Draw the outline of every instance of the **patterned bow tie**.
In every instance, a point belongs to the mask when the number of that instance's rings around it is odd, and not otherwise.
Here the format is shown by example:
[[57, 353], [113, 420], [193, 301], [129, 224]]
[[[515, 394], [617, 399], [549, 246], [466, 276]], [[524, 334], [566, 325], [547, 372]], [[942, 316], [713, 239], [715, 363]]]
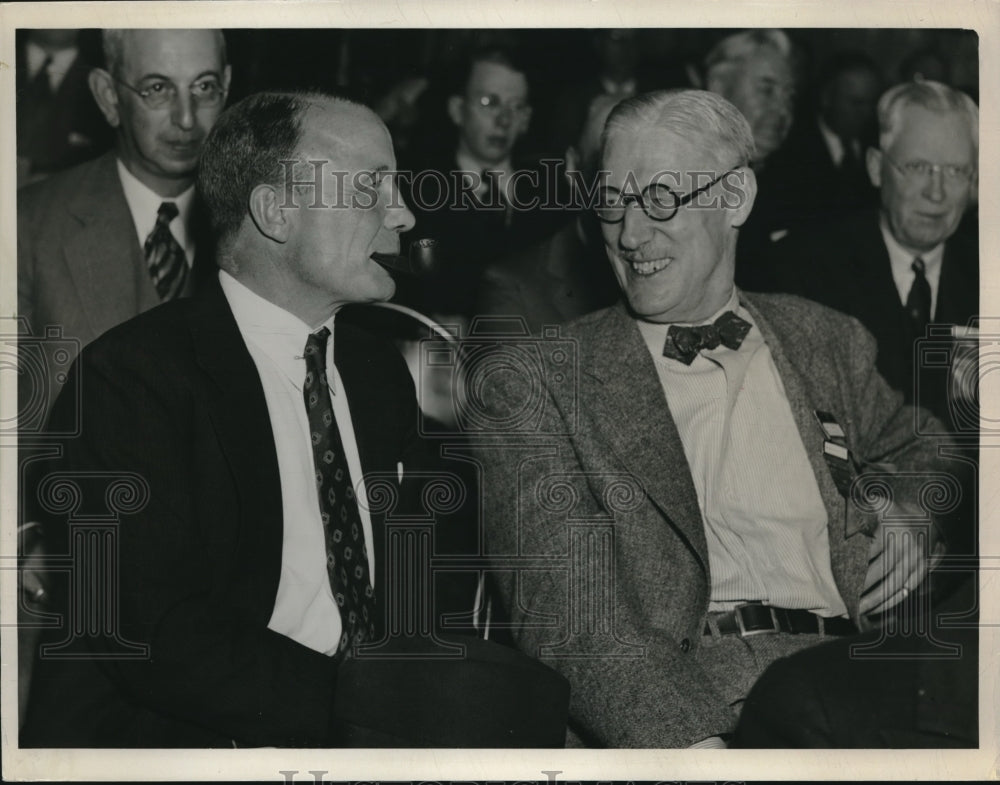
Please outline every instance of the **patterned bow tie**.
[[716, 349], [720, 344], [734, 350], [739, 348], [752, 325], [731, 311], [726, 311], [712, 324], [693, 326], [685, 326], [671, 325], [668, 330], [663, 352], [664, 356], [690, 365], [701, 349]]

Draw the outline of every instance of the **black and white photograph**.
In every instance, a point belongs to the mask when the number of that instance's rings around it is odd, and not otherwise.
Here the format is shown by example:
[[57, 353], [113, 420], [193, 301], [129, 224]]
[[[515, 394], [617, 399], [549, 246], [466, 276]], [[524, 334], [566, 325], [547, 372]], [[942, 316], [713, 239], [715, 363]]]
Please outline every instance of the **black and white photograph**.
[[992, 510], [1000, 397], [993, 368], [1000, 336], [996, 146], [1000, 5], [990, 0], [948, 6], [775, 1], [757, 6], [633, 2], [261, 2], [4, 3], [0, 8], [0, 99], [4, 112], [0, 222], [0, 522], [3, 779], [15, 780], [534, 780], [989, 779], [997, 777], [999, 522]]

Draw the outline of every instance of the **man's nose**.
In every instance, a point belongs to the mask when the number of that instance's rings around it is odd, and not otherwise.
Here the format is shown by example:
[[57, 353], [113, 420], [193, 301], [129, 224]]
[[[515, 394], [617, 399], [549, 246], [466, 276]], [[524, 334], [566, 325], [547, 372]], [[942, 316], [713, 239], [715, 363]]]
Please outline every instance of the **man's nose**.
[[622, 229], [619, 239], [620, 246], [627, 249], [635, 249], [641, 246], [647, 239], [650, 220], [638, 204], [633, 203], [625, 207], [622, 223]]
[[185, 130], [191, 130], [195, 124], [195, 105], [194, 100], [190, 93], [178, 91], [171, 108], [172, 115], [172, 119], [175, 125]]
[[408, 231], [414, 227], [416, 219], [397, 188], [386, 210], [386, 214], [384, 226], [391, 231], [402, 232]]
[[931, 201], [938, 202], [942, 201], [945, 197], [944, 180], [944, 175], [940, 167], [932, 170], [926, 182], [925, 187], [923, 192], [925, 197]]
[[497, 114], [496, 119], [497, 124], [502, 128], [509, 128], [513, 121], [513, 109], [509, 106], [501, 106]]

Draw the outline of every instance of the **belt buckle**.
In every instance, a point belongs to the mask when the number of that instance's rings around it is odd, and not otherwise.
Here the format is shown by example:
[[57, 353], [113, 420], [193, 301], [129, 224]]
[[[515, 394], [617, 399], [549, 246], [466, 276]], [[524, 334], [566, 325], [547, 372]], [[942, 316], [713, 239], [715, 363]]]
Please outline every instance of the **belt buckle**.
[[[750, 603], [734, 607], [736, 622], [741, 638], [754, 636], [762, 634], [773, 634], [780, 631], [780, 627], [773, 607], [755, 603], [749, 604]], [[743, 609], [750, 607], [767, 607], [772, 623], [772, 628], [748, 630], [742, 614]]]

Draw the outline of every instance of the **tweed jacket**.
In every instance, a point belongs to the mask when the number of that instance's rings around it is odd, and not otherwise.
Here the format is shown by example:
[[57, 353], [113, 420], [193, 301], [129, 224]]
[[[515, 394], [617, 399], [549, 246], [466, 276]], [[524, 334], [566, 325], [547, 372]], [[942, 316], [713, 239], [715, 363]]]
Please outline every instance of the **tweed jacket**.
[[[537, 410], [530, 427], [480, 443], [484, 471], [486, 534], [517, 645], [561, 671], [571, 682], [571, 725], [589, 745], [612, 747], [682, 747], [732, 728], [733, 716], [693, 657], [703, 633], [710, 595], [710, 567], [703, 522], [685, 453], [651, 357], [635, 323], [621, 304], [569, 323], [562, 338], [576, 357], [575, 380], [559, 384], [550, 373], [539, 397], [523, 375], [497, 374], [495, 387], [483, 393], [500, 424]], [[857, 618], [871, 540], [865, 532], [874, 512], [863, 512], [840, 495], [823, 457], [823, 434], [813, 411], [831, 412], [846, 432], [848, 445], [858, 460], [893, 464], [900, 469], [924, 469], [934, 464], [935, 443], [914, 439], [915, 414], [875, 371], [875, 342], [855, 320], [794, 296], [740, 294], [769, 346], [828, 513], [830, 560], [836, 585], [852, 617]], [[897, 499], [916, 494], [917, 478], [898, 476], [888, 481]], [[921, 428], [931, 428], [930, 416], [921, 412]]]

